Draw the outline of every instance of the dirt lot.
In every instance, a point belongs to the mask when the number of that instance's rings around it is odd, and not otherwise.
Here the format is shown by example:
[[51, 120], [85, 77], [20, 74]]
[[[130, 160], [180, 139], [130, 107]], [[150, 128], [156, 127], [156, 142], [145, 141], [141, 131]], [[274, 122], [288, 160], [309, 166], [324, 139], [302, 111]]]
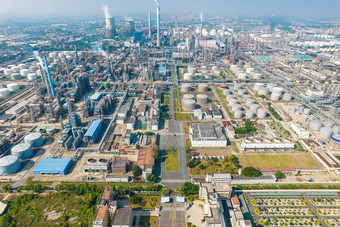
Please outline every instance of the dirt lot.
[[204, 227], [205, 225], [201, 221], [203, 218], [203, 208], [199, 206], [204, 204], [204, 202], [200, 201], [196, 200], [198, 201], [194, 201], [192, 206], [187, 210], [186, 211], [186, 215], [189, 215], [188, 222], [190, 222], [194, 225], [198, 227]]

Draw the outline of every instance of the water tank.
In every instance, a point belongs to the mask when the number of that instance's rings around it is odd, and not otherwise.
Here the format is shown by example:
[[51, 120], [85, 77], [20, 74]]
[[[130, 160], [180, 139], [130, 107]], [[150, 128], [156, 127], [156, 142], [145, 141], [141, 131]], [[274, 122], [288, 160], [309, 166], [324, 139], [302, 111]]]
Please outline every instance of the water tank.
[[325, 127], [321, 127], [319, 133], [320, 138], [325, 139], [326, 139], [326, 140], [330, 138], [333, 133], [333, 132], [332, 128]]
[[280, 87], [275, 87], [272, 89], [272, 93], [275, 94], [280, 95], [280, 97], [283, 93], [284, 89]]
[[29, 73], [27, 76], [27, 79], [30, 81], [38, 79], [37, 78], [37, 74], [35, 73]]
[[29, 69], [31, 73], [35, 73], [38, 69], [38, 67], [36, 66], [30, 66]]
[[184, 80], [192, 80], [192, 74], [190, 73], [185, 73], [184, 76]]
[[5, 97], [9, 95], [10, 94], [7, 88], [1, 88], [0, 91], [0, 97]]
[[337, 126], [333, 126], [333, 129], [332, 127], [334, 134], [340, 134], [340, 126], [336, 125]]
[[242, 110], [242, 105], [238, 104], [233, 104], [231, 107], [233, 112], [237, 111], [238, 110]]
[[26, 76], [30, 73], [29, 69], [24, 69], [20, 70], [21, 77], [22, 76]]
[[321, 128], [323, 124], [322, 121], [318, 120], [312, 120], [309, 125], [311, 129], [315, 131], [319, 131]]
[[191, 99], [185, 99], [184, 101], [183, 99], [184, 107], [184, 108], [190, 110], [194, 110], [196, 105], [196, 104], [195, 100]]
[[239, 89], [238, 91], [238, 95], [242, 96], [242, 95], [246, 93], [247, 92], [243, 89]]
[[8, 175], [12, 174], [16, 172], [20, 169], [21, 165], [20, 161], [18, 157], [14, 155], [9, 155], [0, 159], [0, 175]]
[[43, 137], [41, 133], [30, 133], [24, 137], [24, 141], [27, 143], [31, 144], [32, 147], [35, 148], [33, 147], [38, 147], [42, 145], [43, 145], [44, 142]]
[[236, 110], [234, 114], [234, 118], [242, 118], [243, 116], [243, 111], [241, 110]]
[[261, 95], [269, 95], [270, 91], [269, 92], [269, 88], [263, 87], [259, 87], [258, 94]]
[[305, 107], [303, 111], [305, 115], [310, 115], [311, 111], [311, 109], [307, 108], [306, 109]]
[[263, 108], [259, 108], [257, 111], [257, 117], [260, 118], [266, 118], [267, 116], [267, 111]]
[[246, 118], [254, 118], [255, 117], [255, 113], [253, 111], [249, 110], [247, 111], [246, 112]]
[[255, 83], [254, 86], [254, 90], [257, 91], [258, 91], [260, 87], [264, 87], [264, 84], [262, 83]]
[[9, 76], [10, 75], [14, 73], [13, 69], [5, 69], [4, 72], [4, 74]]
[[183, 97], [184, 101], [186, 99], [193, 99], [196, 97], [192, 94], [184, 94]]
[[198, 87], [198, 92], [204, 92], [208, 91], [208, 85], [206, 84], [199, 84]]
[[232, 99], [228, 100], [229, 105], [231, 106], [236, 104], [240, 104], [239, 103], [237, 99]]
[[285, 93], [283, 96], [283, 100], [287, 101], [291, 101], [293, 99], [293, 95], [290, 93]]
[[12, 155], [16, 155], [19, 158], [25, 160], [23, 159], [27, 159], [33, 156], [33, 150], [31, 144], [27, 143], [22, 143], [14, 146], [11, 150]]
[[205, 94], [199, 94], [195, 97], [197, 98], [197, 103], [201, 104], [205, 104], [208, 103], [208, 96]]
[[328, 128], [332, 128], [333, 127], [335, 123], [333, 121], [329, 120], [327, 120], [324, 124], [324, 126]]
[[20, 89], [19, 85], [16, 83], [11, 83], [13, 84], [8, 84], [7, 87], [8, 90], [11, 91], [16, 91]]
[[279, 101], [280, 99], [280, 95], [278, 94], [273, 94], [275, 93], [271, 94], [271, 100], [274, 101]]
[[17, 80], [21, 79], [21, 77], [20, 73], [14, 73], [10, 75], [10, 76], [12, 80]]
[[190, 92], [191, 90], [191, 85], [189, 84], [182, 84], [181, 91], [184, 92]]
[[249, 105], [249, 109], [255, 113], [257, 112], [257, 111], [260, 107], [260, 105], [255, 103]]
[[21, 70], [28, 69], [28, 66], [25, 64], [21, 64], [17, 65], [19, 66]]
[[246, 105], [249, 106], [254, 103], [255, 103], [255, 100], [250, 98], [251, 99], [246, 99]]

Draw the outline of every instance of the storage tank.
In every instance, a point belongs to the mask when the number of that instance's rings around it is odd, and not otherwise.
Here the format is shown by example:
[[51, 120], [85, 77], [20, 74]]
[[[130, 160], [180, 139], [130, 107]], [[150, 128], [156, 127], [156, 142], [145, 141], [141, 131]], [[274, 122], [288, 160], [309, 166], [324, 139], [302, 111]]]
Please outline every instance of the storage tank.
[[312, 120], [309, 125], [312, 130], [315, 131], [319, 131], [321, 128], [323, 124], [322, 121], [318, 120]]
[[194, 110], [196, 105], [196, 104], [195, 100], [191, 99], [185, 99], [184, 101], [183, 99], [184, 107], [184, 108], [190, 110]]
[[238, 90], [242, 88], [242, 85], [240, 84], [235, 84], [234, 87], [235, 90]]
[[245, 73], [239, 73], [238, 76], [239, 79], [247, 79], [248, 75]]
[[21, 77], [20, 73], [14, 73], [10, 75], [10, 76], [12, 80], [17, 80], [21, 79]]
[[333, 133], [336, 134], [340, 134], [340, 126], [336, 125], [337, 126], [333, 126], [333, 127], [332, 130], [333, 128]]
[[272, 89], [272, 93], [275, 94], [279, 95], [280, 97], [283, 93], [284, 89], [280, 87], [275, 87]]
[[333, 134], [331, 137], [330, 141], [328, 145], [329, 149], [333, 150], [338, 151], [340, 150], [340, 134]]
[[192, 74], [195, 74], [196, 73], [196, 69], [193, 65], [192, 67], [188, 66], [188, 72]]
[[304, 111], [303, 111], [305, 115], [310, 115], [311, 111], [309, 108], [304, 108]]
[[242, 105], [238, 104], [234, 104], [230, 107], [232, 107], [232, 111], [234, 112], [238, 110], [242, 110]]
[[269, 92], [269, 88], [263, 87], [259, 87], [258, 94], [261, 95], [269, 95], [270, 91]]
[[270, 84], [267, 84], [267, 88], [271, 91], [275, 86], [276, 85], [272, 83], [268, 83]]
[[226, 100], [228, 101], [232, 99], [235, 99], [235, 96], [231, 94], [230, 94], [226, 96]]
[[37, 133], [30, 133], [24, 137], [24, 141], [27, 143], [31, 144], [31, 145], [33, 148], [38, 147], [42, 145], [43, 145], [44, 142], [43, 137], [41, 133], [35, 132]]
[[7, 88], [0, 88], [0, 97], [5, 97], [9, 95], [10, 94]]
[[279, 101], [280, 99], [280, 95], [278, 94], [273, 94], [275, 93], [271, 94], [271, 100], [274, 101]]
[[195, 97], [197, 98], [197, 103], [202, 104], [207, 104], [208, 102], [208, 96], [205, 94], [199, 94]]
[[185, 73], [184, 76], [184, 80], [192, 80], [192, 74], [190, 73]]
[[190, 92], [191, 90], [191, 85], [189, 84], [182, 84], [181, 91], [184, 92]]
[[253, 76], [254, 79], [258, 80], [262, 79], [262, 74], [260, 73], [254, 73]]
[[251, 99], [253, 97], [251, 95], [245, 94], [244, 93], [243, 98], [244, 100]]
[[236, 110], [234, 114], [234, 118], [242, 118], [243, 116], [243, 111], [241, 110]]
[[293, 99], [293, 95], [290, 93], [285, 93], [283, 96], [283, 100], [287, 101], [291, 101]]
[[319, 133], [320, 138], [327, 140], [330, 138], [333, 133], [333, 132], [332, 128], [325, 127], [321, 127]]
[[264, 84], [262, 83], [255, 83], [254, 86], [254, 90], [257, 91], [258, 91], [260, 87], [264, 87]]
[[8, 90], [11, 91], [16, 91], [20, 89], [19, 85], [16, 83], [11, 83], [13, 84], [8, 84], [7, 87]]
[[20, 70], [21, 77], [22, 76], [26, 76], [30, 73], [29, 69], [24, 69]]
[[232, 92], [230, 89], [223, 89], [222, 93], [223, 91], [223, 95], [225, 95], [225, 96], [233, 93]]
[[260, 105], [255, 103], [249, 105], [249, 109], [255, 113], [257, 112], [257, 111], [260, 107]]
[[246, 99], [246, 105], [249, 106], [254, 103], [255, 103], [255, 100], [253, 99]]
[[246, 112], [246, 118], [254, 118], [255, 117], [255, 113], [253, 111], [249, 110], [247, 111]]
[[242, 95], [246, 93], [247, 92], [243, 89], [239, 89], [238, 91], [238, 95], [242, 96]]
[[29, 81], [36, 80], [37, 78], [37, 74], [35, 73], [31, 73], [27, 75], [27, 77]]
[[9, 156], [2, 157], [0, 160], [0, 175], [8, 175], [12, 174], [16, 172], [20, 169], [21, 165], [21, 164], [18, 157], [14, 155], [7, 155]]
[[229, 105], [231, 106], [236, 104], [240, 104], [239, 103], [237, 99], [232, 99], [228, 100]]
[[31, 73], [35, 73], [38, 69], [38, 67], [36, 66], [30, 66], [29, 69]]
[[11, 150], [11, 153], [19, 158], [23, 160], [32, 157], [33, 153], [33, 150], [31, 144], [27, 143], [16, 144]]
[[257, 114], [258, 118], [266, 118], [267, 116], [267, 112], [264, 108], [260, 108], [257, 110]]
[[327, 120], [326, 122], [325, 120], [324, 126], [328, 128], [332, 128], [333, 127], [335, 123], [333, 121], [329, 120]]
[[4, 72], [4, 74], [8, 76], [14, 73], [15, 72], [11, 69], [5, 69]]
[[192, 94], [184, 94], [183, 97], [184, 101], [186, 99], [193, 99], [196, 97]]
[[208, 91], [208, 85], [206, 84], [199, 84], [198, 87], [198, 92], [204, 92]]

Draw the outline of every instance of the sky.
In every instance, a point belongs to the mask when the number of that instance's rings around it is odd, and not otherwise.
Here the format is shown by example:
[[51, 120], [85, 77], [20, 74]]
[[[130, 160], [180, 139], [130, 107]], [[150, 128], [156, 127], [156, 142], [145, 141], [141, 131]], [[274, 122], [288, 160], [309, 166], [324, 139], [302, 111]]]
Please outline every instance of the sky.
[[[214, 16], [229, 16], [233, 17], [238, 16], [244, 17], [269, 16], [273, 15], [283, 17], [340, 17], [340, 0], [231, 0], [159, 0], [162, 15], [175, 15], [198, 14], [202, 12], [207, 15]], [[140, 15], [146, 13], [148, 10], [155, 11], [155, 4], [154, 0], [0, 0], [0, 15], [5, 16], [14, 16], [18, 15], [27, 16], [50, 15], [57, 16], [87, 16], [100, 16], [102, 14], [102, 8], [106, 3], [111, 10], [112, 16], [132, 16], [138, 14]]]

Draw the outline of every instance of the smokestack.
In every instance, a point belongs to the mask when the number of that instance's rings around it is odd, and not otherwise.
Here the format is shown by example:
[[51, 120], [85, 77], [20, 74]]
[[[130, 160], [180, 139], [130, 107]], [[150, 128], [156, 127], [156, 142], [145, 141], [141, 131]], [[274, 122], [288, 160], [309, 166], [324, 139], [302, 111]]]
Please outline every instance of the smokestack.
[[49, 85], [50, 85], [51, 93], [53, 98], [56, 96], [54, 87], [52, 79], [48, 65], [48, 63], [46, 57], [44, 57], [45, 65], [46, 65], [46, 69], [48, 77]]
[[149, 38], [151, 38], [151, 13], [152, 12], [148, 11], [148, 19], [149, 33]]
[[106, 21], [106, 27], [105, 38], [112, 39], [117, 36], [117, 34], [115, 26], [114, 18], [107, 18], [105, 19]]
[[160, 47], [160, 7], [161, 6], [157, 5], [157, 46]]

